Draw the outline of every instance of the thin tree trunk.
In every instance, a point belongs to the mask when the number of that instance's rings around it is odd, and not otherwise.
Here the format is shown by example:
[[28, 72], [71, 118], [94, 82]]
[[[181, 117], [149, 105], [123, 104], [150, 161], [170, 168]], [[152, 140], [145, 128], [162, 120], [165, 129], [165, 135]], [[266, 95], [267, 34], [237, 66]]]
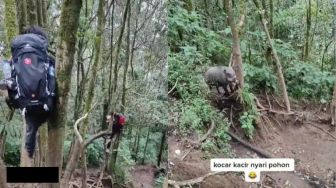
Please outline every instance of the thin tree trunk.
[[43, 7], [42, 4], [42, 0], [36, 0], [36, 6], [37, 18], [37, 22], [39, 26], [43, 26], [43, 14], [42, 16], [43, 9], [42, 11]]
[[109, 107], [111, 105], [112, 95], [112, 85], [113, 87], [112, 81], [113, 63], [114, 58], [115, 58], [113, 54], [114, 48], [113, 42], [114, 38], [114, 20], [115, 4], [115, 0], [113, 0], [112, 5], [113, 6], [112, 8], [110, 23], [111, 30], [110, 41], [110, 51], [111, 57], [110, 55], [109, 70], [108, 89], [107, 93], [104, 97], [103, 112], [102, 118], [101, 121], [101, 126], [102, 130], [105, 130], [107, 128], [106, 125], [105, 115], [108, 113]]
[[116, 138], [115, 138], [113, 143], [111, 143], [112, 145], [112, 151], [110, 159], [109, 167], [108, 171], [111, 173], [114, 172], [115, 168], [115, 165], [117, 161], [118, 151], [120, 141], [121, 137], [121, 135], [116, 135]]
[[[287, 90], [284, 78], [282, 71], [282, 67], [276, 50], [273, 44], [266, 24], [266, 20], [264, 18], [262, 11], [258, 11], [261, 18], [261, 19], [263, 26], [265, 32], [273, 54], [275, 60], [275, 64], [277, 69], [277, 71], [280, 87], [282, 91], [283, 99], [284, 99], [287, 111], [288, 112], [290, 112], [291, 111], [290, 104], [287, 92]], [[253, 0], [254, 3], [258, 10], [260, 7], [258, 1], [259, 0]]]
[[127, 79], [128, 67], [130, 59], [131, 54], [130, 53], [130, 30], [131, 32], [130, 24], [131, 10], [131, 6], [128, 6], [129, 10], [128, 11], [127, 25], [128, 31], [127, 29], [127, 34], [126, 57], [126, 62], [124, 67], [123, 80], [122, 96], [122, 100], [121, 113], [123, 113], [125, 112], [126, 104], [126, 91]]
[[162, 157], [165, 147], [167, 143], [166, 138], [166, 131], [164, 131], [163, 133], [162, 131], [162, 135], [161, 142], [159, 152], [157, 159], [157, 166], [159, 167], [161, 163], [162, 159]]
[[43, 27], [47, 27], [48, 23], [48, 19], [47, 6], [48, 3], [47, 0], [41, 0], [41, 4], [42, 8], [41, 6], [42, 14], [42, 25]]
[[25, 26], [27, 26], [27, 5], [26, 0], [16, 0], [17, 19], [18, 26], [20, 34], [23, 31]]
[[311, 20], [311, 0], [308, 0], [308, 4], [306, 8], [306, 25], [307, 23], [306, 32], [306, 36], [305, 36], [306, 38], [304, 54], [304, 60], [307, 60], [309, 55], [309, 44], [310, 36]]
[[[104, 30], [105, 24], [105, 15], [104, 10], [105, 4], [105, 0], [101, 0], [99, 1], [98, 12], [98, 23], [95, 40], [94, 47], [96, 49], [96, 53], [95, 53], [93, 65], [92, 64], [91, 71], [92, 69], [91, 76], [89, 82], [87, 97], [85, 107], [85, 112], [89, 111], [91, 107], [93, 98], [94, 96], [94, 90], [96, 85], [96, 81], [97, 73], [101, 60], [101, 54], [102, 38]], [[84, 120], [83, 128], [86, 129], [89, 122], [89, 118], [88, 118]]]
[[[57, 44], [56, 60], [57, 70], [58, 94], [58, 101], [56, 110], [53, 117], [49, 123], [48, 132], [48, 143], [49, 153], [47, 162], [47, 166], [54, 166], [59, 167], [59, 175], [61, 175], [62, 165], [63, 152], [64, 132], [64, 125], [67, 119], [67, 105], [71, 82], [71, 74], [74, 60], [75, 48], [77, 39], [76, 36], [78, 28], [79, 22], [80, 12], [82, 5], [82, 0], [64, 0], [62, 4], [59, 33], [59, 40]], [[50, 184], [49, 187], [52, 188], [57, 188], [61, 185], [58, 183], [56, 184]]]
[[0, 134], [0, 158], [3, 159], [4, 157], [5, 151], [6, 137], [6, 133], [4, 128]]
[[232, 66], [236, 73], [238, 79], [240, 83], [240, 88], [243, 88], [244, 86], [243, 68], [242, 65], [242, 57], [240, 47], [240, 41], [238, 32], [236, 24], [235, 25], [233, 14], [231, 0], [226, 0], [224, 1], [226, 10], [228, 15], [228, 21], [231, 28], [232, 35], [233, 39], [233, 48], [232, 54], [233, 52], [232, 61]]
[[117, 43], [117, 49], [115, 57], [116, 61], [115, 59], [114, 73], [114, 77], [113, 92], [115, 93], [117, 88], [118, 80], [118, 59], [121, 48], [122, 40], [125, 28], [128, 11], [130, 4], [130, 0], [127, 0], [127, 1], [124, 13], [123, 14], [123, 20], [121, 28], [121, 30]]
[[145, 147], [143, 152], [144, 154], [142, 160], [142, 165], [145, 163], [146, 153], [149, 140], [150, 127], [148, 127], [148, 130], [146, 138]]
[[73, 147], [72, 146], [72, 151], [69, 157], [64, 173], [62, 180], [61, 185], [62, 188], [67, 186], [68, 185], [71, 178], [72, 174], [73, 173], [75, 169], [79, 158], [80, 152], [80, 144], [78, 139], [76, 137], [75, 139], [75, 143]]
[[36, 6], [37, 4], [35, 0], [27, 0], [27, 16], [29, 25], [34, 26], [32, 25], [37, 25], [38, 23], [37, 6]]
[[8, 188], [8, 186], [6, 182], [8, 181], [6, 181], [7, 177], [6, 174], [6, 170], [5, 165], [1, 157], [0, 159], [0, 187], [3, 188]]
[[269, 0], [270, 11], [269, 18], [269, 29], [270, 37], [273, 38], [273, 10], [274, 12], [273, 4], [273, 0]]
[[[15, 0], [4, 0], [5, 4], [5, 20], [6, 38], [7, 46], [10, 46], [12, 39], [16, 36], [18, 32], [16, 22], [16, 11]], [[7, 51], [8, 53], [9, 51], [9, 47]]]
[[141, 132], [140, 128], [138, 128], [138, 131], [136, 136], [135, 149], [134, 154], [135, 152], [135, 160], [137, 163], [138, 159], [138, 155], [139, 149], [141, 138], [140, 134]]
[[[333, 16], [332, 33], [332, 37], [334, 44], [334, 64], [336, 64], [336, 53], [335, 49], [336, 41], [336, 0], [331, 0], [332, 8], [333, 12]], [[336, 122], [335, 123], [336, 119], [336, 81], [334, 84], [333, 96], [331, 106], [331, 125], [335, 126]]]

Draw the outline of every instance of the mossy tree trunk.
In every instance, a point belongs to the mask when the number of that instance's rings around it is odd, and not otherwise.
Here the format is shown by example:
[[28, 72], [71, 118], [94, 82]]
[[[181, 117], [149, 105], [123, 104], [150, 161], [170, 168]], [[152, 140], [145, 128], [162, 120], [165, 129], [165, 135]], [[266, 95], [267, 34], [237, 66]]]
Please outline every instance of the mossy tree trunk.
[[119, 60], [118, 59], [121, 48], [122, 40], [125, 28], [127, 16], [129, 14], [127, 13], [130, 5], [130, 0], [127, 0], [125, 9], [123, 15], [123, 20], [119, 37], [117, 43], [116, 55], [113, 57], [115, 57], [114, 74], [113, 92], [116, 92], [117, 88], [118, 78], [118, 64]]
[[8, 184], [6, 183], [7, 181], [6, 182], [7, 177], [6, 174], [6, 170], [5, 165], [1, 157], [0, 159], [0, 187], [3, 188], [8, 188]]
[[[92, 73], [91, 71], [91, 76], [89, 82], [87, 97], [84, 110], [87, 112], [90, 110], [92, 104], [91, 104], [94, 96], [94, 92], [97, 74], [99, 63], [101, 61], [100, 58], [101, 42], [105, 24], [105, 15], [104, 10], [105, 4], [105, 0], [101, 0], [99, 1], [98, 10], [98, 25], [96, 33], [96, 35], [94, 43], [95, 52], [93, 65], [91, 67]], [[85, 156], [85, 152], [82, 153], [80, 149], [80, 144], [78, 139], [76, 137], [75, 143], [72, 149], [69, 162], [67, 164], [62, 182], [62, 187], [67, 185], [78, 162], [80, 154], [84, 154]], [[82, 135], [85, 135], [86, 129], [89, 122], [89, 121], [90, 120], [86, 119], [83, 124], [82, 129], [81, 128]], [[82, 155], [82, 159], [86, 158]]]
[[[117, 88], [118, 74], [118, 59], [121, 48], [121, 45], [124, 32], [126, 24], [128, 13], [128, 12], [130, 9], [130, 0], [127, 0], [125, 9], [123, 15], [123, 21], [120, 34], [117, 43], [117, 49], [115, 57], [116, 58], [114, 70], [114, 81], [113, 90], [115, 93]], [[112, 148], [112, 153], [110, 158], [109, 167], [109, 172], [110, 172], [114, 171], [116, 160], [117, 162], [118, 149], [121, 137], [121, 135], [117, 135], [117, 137], [113, 143]]]
[[[6, 38], [7, 46], [10, 46], [10, 44], [12, 40], [18, 33], [17, 25], [16, 20], [16, 9], [15, 0], [4, 0], [5, 4], [5, 20]], [[6, 55], [7, 56], [9, 57], [9, 49], [11, 48], [8, 48]]]
[[28, 26], [27, 25], [27, 4], [26, 0], [16, 0], [17, 19], [19, 32], [21, 33], [23, 31], [24, 27]]
[[38, 25], [38, 23], [37, 4], [36, 0], [27, 0], [27, 13], [28, 23], [30, 26], [37, 25]]
[[131, 6], [127, 6], [129, 7], [127, 21], [127, 37], [126, 54], [126, 61], [124, 67], [123, 77], [122, 92], [122, 98], [121, 113], [123, 113], [125, 112], [126, 104], [126, 96], [127, 76], [129, 64], [131, 56], [130, 45], [131, 40], [130, 37], [130, 30], [131, 32], [130, 24], [131, 10]]
[[232, 55], [232, 67], [235, 71], [238, 79], [240, 83], [240, 87], [243, 88], [244, 86], [243, 68], [242, 65], [242, 56], [240, 48], [240, 40], [238, 31], [237, 26], [234, 20], [234, 16], [232, 8], [232, 4], [231, 0], [225, 0], [224, 2], [227, 14], [228, 14], [228, 20], [231, 30], [233, 40]]
[[[334, 63], [336, 63], [336, 55], [335, 51], [336, 41], [336, 0], [331, 0], [332, 8], [333, 12], [333, 16], [332, 33], [332, 40], [334, 44]], [[336, 122], [336, 81], [334, 84], [333, 95], [331, 105], [331, 125], [335, 126]]]
[[282, 70], [282, 65], [281, 65], [279, 57], [278, 58], [277, 52], [272, 42], [266, 23], [267, 22], [264, 17], [264, 15], [262, 9], [260, 9], [260, 6], [258, 0], [253, 0], [254, 3], [258, 10], [259, 16], [260, 14], [261, 21], [263, 25], [263, 28], [266, 34], [267, 38], [268, 41], [273, 54], [274, 60], [274, 62], [276, 66], [276, 72], [277, 70], [279, 84], [282, 91], [283, 98], [285, 103], [287, 112], [289, 112], [291, 111], [290, 104], [287, 91], [287, 87], [285, 81]]
[[309, 42], [310, 38], [311, 22], [311, 0], [308, 0], [308, 3], [306, 7], [306, 30], [305, 39], [304, 56], [303, 55], [305, 61], [306, 59], [307, 61], [309, 54], [309, 44], [310, 46]]
[[[63, 152], [64, 136], [64, 126], [66, 122], [67, 118], [67, 105], [71, 82], [71, 74], [73, 66], [75, 50], [77, 38], [76, 36], [79, 24], [80, 11], [82, 6], [82, 0], [63, 0], [60, 20], [59, 37], [57, 42], [56, 61], [57, 71], [58, 93], [58, 100], [56, 108], [54, 115], [49, 122], [48, 127], [48, 142], [49, 154], [47, 160], [47, 166], [54, 166], [59, 167], [59, 175], [61, 175], [62, 165]], [[60, 187], [60, 184], [50, 184], [49, 187], [56, 188]]]

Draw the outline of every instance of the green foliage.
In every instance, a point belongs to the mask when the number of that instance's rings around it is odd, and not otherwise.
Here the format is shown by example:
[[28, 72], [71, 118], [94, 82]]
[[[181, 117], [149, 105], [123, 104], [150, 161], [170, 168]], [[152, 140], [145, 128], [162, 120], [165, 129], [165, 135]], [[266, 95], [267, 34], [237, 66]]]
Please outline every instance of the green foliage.
[[103, 156], [104, 144], [102, 139], [98, 139], [100, 140], [96, 140], [91, 144], [87, 147], [86, 154], [88, 165], [89, 166], [95, 167], [99, 167], [101, 164], [103, 160]]
[[289, 68], [285, 70], [285, 73], [284, 73], [287, 84], [288, 89], [288, 93], [293, 97], [297, 99], [308, 99], [318, 101], [330, 101], [332, 97], [333, 85], [334, 85], [335, 77], [331, 72], [322, 72], [318, 67], [314, 65], [301, 62], [293, 62]]
[[256, 117], [257, 119], [257, 116], [252, 114], [248, 112], [244, 112], [242, 116], [241, 115], [239, 120], [244, 131], [246, 136], [248, 136], [250, 139], [253, 135], [254, 129], [255, 129], [253, 123], [255, 119]]
[[264, 65], [260, 67], [254, 66], [250, 64], [244, 64], [244, 78], [249, 88], [253, 89], [253, 91], [258, 91], [266, 89], [273, 91], [277, 90], [277, 78], [273, 70], [269, 67]]
[[253, 135], [253, 133], [255, 129], [254, 127], [254, 123], [256, 119], [257, 119], [259, 115], [255, 102], [255, 96], [249, 90], [249, 86], [247, 83], [244, 88], [242, 94], [242, 98], [244, 105], [245, 109], [243, 113], [240, 117], [239, 120], [244, 131], [246, 136], [248, 136], [250, 139]]
[[162, 174], [160, 174], [160, 176], [156, 178], [155, 179], [155, 186], [154, 184], [155, 188], [162, 188], [163, 186], [164, 181], [166, 177], [166, 175]]
[[20, 139], [12, 137], [8, 136], [10, 137], [7, 137], [5, 147], [5, 153], [4, 160], [6, 164], [6, 165], [11, 166], [19, 166], [20, 164], [20, 155], [21, 143]]

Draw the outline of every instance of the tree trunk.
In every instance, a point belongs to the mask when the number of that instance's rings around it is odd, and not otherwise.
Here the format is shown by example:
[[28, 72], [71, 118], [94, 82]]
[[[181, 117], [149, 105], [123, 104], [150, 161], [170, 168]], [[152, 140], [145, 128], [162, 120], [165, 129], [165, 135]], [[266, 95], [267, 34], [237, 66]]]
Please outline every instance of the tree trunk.
[[43, 14], [42, 16], [43, 9], [42, 11], [43, 7], [42, 4], [42, 0], [36, 0], [36, 6], [37, 18], [37, 22], [39, 26], [43, 26]]
[[46, 161], [48, 150], [48, 129], [47, 125], [42, 125], [39, 129], [39, 137], [38, 141], [40, 160], [38, 163], [39, 168], [40, 167], [44, 167], [46, 165]]
[[[95, 83], [98, 67], [100, 60], [100, 54], [102, 37], [104, 28], [105, 22], [104, 14], [105, 0], [101, 0], [99, 1], [98, 12], [98, 24], [94, 46], [96, 50], [96, 52], [94, 58], [94, 62], [92, 66], [92, 74], [90, 78], [88, 91], [86, 104], [85, 105], [85, 111], [87, 112], [90, 110], [92, 101], [94, 94]], [[81, 153], [79, 140], [76, 137], [74, 146], [72, 151], [70, 154], [70, 159], [66, 167], [62, 182], [62, 187], [66, 186], [69, 182], [78, 162], [80, 154], [81, 156], [82, 154], [82, 160], [85, 164], [84, 157], [86, 156], [82, 152]], [[87, 126], [88, 126], [89, 121], [88, 119], [89, 118], [85, 119], [81, 131], [85, 136]]]
[[121, 113], [123, 113], [125, 112], [126, 104], [126, 91], [127, 79], [128, 67], [130, 59], [131, 54], [130, 53], [130, 29], [131, 31], [130, 24], [131, 10], [131, 6], [128, 6], [129, 10], [128, 11], [127, 28], [128, 28], [127, 32], [127, 36], [126, 55], [126, 61], [124, 67], [123, 80], [122, 97]]
[[4, 129], [3, 129], [1, 133], [0, 134], [0, 158], [3, 159], [4, 157], [5, 151], [6, 137], [6, 133]]
[[75, 139], [75, 143], [72, 149], [72, 151], [69, 157], [63, 177], [61, 183], [61, 188], [65, 188], [68, 185], [71, 178], [72, 174], [73, 173], [75, 169], [79, 158], [80, 152], [80, 144], [78, 139], [76, 137]]
[[273, 0], [269, 0], [270, 11], [269, 18], [269, 29], [270, 37], [273, 38], [273, 10], [274, 12], [273, 4]]
[[116, 138], [115, 138], [113, 143], [111, 143], [112, 145], [112, 151], [110, 159], [109, 167], [108, 172], [110, 173], [114, 172], [118, 154], [119, 142], [120, 144], [121, 135], [116, 135]]
[[148, 132], [147, 133], [145, 145], [143, 153], [144, 153], [142, 160], [142, 165], [145, 163], [146, 153], [149, 140], [150, 128], [149, 126], [148, 128]]
[[26, 0], [16, 0], [17, 19], [17, 21], [20, 34], [21, 33], [27, 25], [27, 4]]
[[311, 20], [311, 0], [308, 0], [308, 4], [306, 8], [306, 25], [307, 23], [306, 32], [306, 38], [304, 54], [304, 60], [307, 60], [309, 55], [309, 44], [310, 36]]
[[115, 57], [116, 61], [115, 60], [114, 73], [114, 77], [113, 92], [116, 92], [118, 80], [118, 59], [121, 48], [122, 40], [125, 28], [128, 11], [130, 4], [130, 0], [127, 0], [126, 6], [123, 15], [123, 20], [119, 37], [117, 43], [117, 49]]
[[6, 181], [7, 177], [6, 174], [6, 170], [5, 165], [1, 157], [0, 159], [0, 187], [3, 188], [8, 188], [8, 186], [6, 182], [8, 181]]
[[[285, 103], [287, 111], [288, 112], [290, 112], [291, 108], [290, 109], [290, 104], [287, 92], [287, 90], [284, 78], [282, 71], [282, 67], [276, 50], [273, 45], [272, 40], [269, 33], [266, 23], [266, 21], [264, 18], [263, 11], [259, 11], [258, 11], [261, 18], [261, 19], [263, 26], [265, 32], [270, 46], [273, 53], [273, 56], [275, 60], [275, 64], [277, 69], [278, 78], [280, 86]], [[258, 1], [259, 0], [253, 0], [254, 3], [258, 10], [260, 9], [260, 7]]]
[[231, 0], [226, 0], [224, 1], [226, 10], [228, 15], [228, 21], [231, 28], [232, 35], [233, 39], [232, 64], [232, 66], [235, 71], [240, 84], [240, 88], [243, 88], [244, 86], [243, 68], [242, 65], [242, 57], [240, 47], [240, 41], [238, 32], [237, 27], [234, 21], [233, 13], [232, 8], [232, 4]]
[[[332, 33], [332, 37], [334, 44], [334, 65], [336, 62], [335, 46], [336, 44], [336, 0], [331, 0], [332, 8], [333, 12], [333, 16]], [[336, 116], [336, 81], [334, 84], [333, 96], [331, 106], [331, 125], [335, 126]]]
[[38, 25], [37, 4], [36, 0], [27, 0], [27, 14], [28, 22], [30, 26], [37, 25]]
[[23, 117], [22, 115], [23, 119], [23, 123], [21, 143], [21, 157], [20, 162], [21, 162], [20, 166], [23, 167], [32, 167], [33, 165], [33, 161], [30, 157], [29, 159], [28, 153], [25, 147], [26, 137], [26, 125], [27, 127], [26, 123], [24, 115]]
[[[101, 59], [101, 54], [102, 38], [104, 30], [105, 24], [105, 14], [104, 10], [105, 4], [105, 0], [101, 0], [99, 1], [98, 12], [98, 23], [94, 45], [94, 47], [96, 50], [96, 52], [94, 56], [94, 60], [93, 64], [91, 68], [92, 69], [91, 76], [89, 82], [87, 97], [84, 111], [87, 112], [91, 109], [92, 102], [94, 95], [94, 90], [96, 85], [96, 81], [97, 73], [100, 63]], [[85, 129], [87, 128], [89, 122], [89, 118], [88, 118], [86, 119], [85, 119], [82, 127], [84, 128], [84, 135], [86, 131]]]
[[159, 167], [161, 163], [163, 152], [166, 150], [164, 150], [167, 143], [166, 136], [166, 131], [164, 131], [163, 133], [162, 131], [162, 135], [161, 142], [159, 152], [157, 159], [157, 166]]
[[41, 6], [42, 12], [42, 25], [43, 27], [47, 27], [48, 23], [48, 19], [47, 6], [48, 3], [47, 0], [41, 0], [41, 4], [42, 8]]
[[[16, 11], [15, 0], [4, 0], [5, 4], [5, 20], [6, 38], [7, 46], [10, 46], [12, 39], [17, 35], [18, 31], [17, 32], [16, 17]], [[11, 48], [8, 48], [7, 52], [9, 52], [9, 49]], [[6, 53], [7, 55], [10, 53]]]
[[[77, 38], [76, 37], [77, 32], [79, 23], [80, 12], [82, 5], [82, 0], [64, 0], [62, 6], [60, 22], [59, 35], [59, 39], [57, 42], [56, 63], [57, 67], [58, 97], [58, 102], [55, 111], [54, 115], [49, 123], [48, 132], [48, 143], [49, 153], [47, 162], [47, 166], [54, 166], [59, 167], [59, 175], [61, 175], [62, 165], [63, 150], [64, 134], [64, 125], [67, 119], [67, 105], [71, 82], [71, 75], [74, 59], [76, 43]], [[55, 184], [49, 184], [51, 188], [55, 188], [59, 187], [59, 183]]]

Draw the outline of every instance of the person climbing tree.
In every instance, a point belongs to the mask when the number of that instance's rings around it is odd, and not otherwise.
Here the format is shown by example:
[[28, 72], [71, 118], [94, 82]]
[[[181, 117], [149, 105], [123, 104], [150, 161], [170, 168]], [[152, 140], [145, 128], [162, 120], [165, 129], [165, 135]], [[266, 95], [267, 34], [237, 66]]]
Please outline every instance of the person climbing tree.
[[12, 58], [8, 62], [10, 63], [4, 65], [10, 65], [11, 69], [12, 69], [10, 78], [5, 78], [8, 92], [9, 95], [7, 104], [12, 108], [19, 109], [24, 117], [26, 124], [26, 136], [25, 145], [29, 157], [32, 158], [34, 153], [36, 141], [36, 135], [39, 127], [47, 120], [54, 108], [56, 95], [55, 63], [55, 60], [52, 56], [48, 55], [48, 38], [46, 33], [40, 26], [32, 26], [27, 28], [19, 35], [14, 38], [11, 45]]
[[110, 114], [106, 116], [106, 121], [110, 127], [111, 125], [112, 127], [112, 132], [109, 139], [106, 143], [106, 151], [108, 154], [111, 146], [112, 141], [113, 142], [115, 137], [121, 134], [122, 131], [126, 121], [126, 117], [122, 114], [114, 112], [111, 112]]

